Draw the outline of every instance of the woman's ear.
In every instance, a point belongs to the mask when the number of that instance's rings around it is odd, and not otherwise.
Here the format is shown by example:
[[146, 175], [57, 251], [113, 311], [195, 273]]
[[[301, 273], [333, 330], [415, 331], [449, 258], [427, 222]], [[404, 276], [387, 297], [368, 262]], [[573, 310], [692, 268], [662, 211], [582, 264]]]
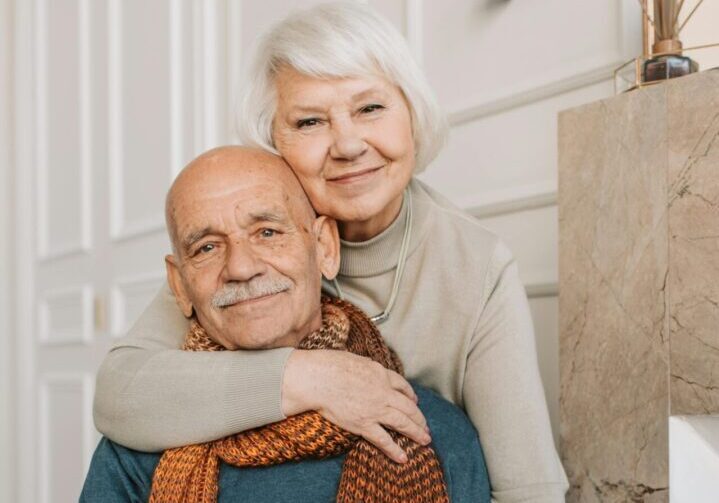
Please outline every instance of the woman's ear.
[[334, 279], [339, 270], [340, 260], [340, 240], [337, 225], [335, 220], [326, 216], [320, 216], [315, 219], [313, 226], [314, 234], [316, 239], [318, 264], [321, 272], [326, 279], [330, 280]]
[[184, 316], [188, 318], [192, 317], [194, 313], [193, 307], [185, 288], [180, 274], [179, 267], [176, 262], [176, 257], [173, 255], [166, 255], [165, 260], [168, 283]]

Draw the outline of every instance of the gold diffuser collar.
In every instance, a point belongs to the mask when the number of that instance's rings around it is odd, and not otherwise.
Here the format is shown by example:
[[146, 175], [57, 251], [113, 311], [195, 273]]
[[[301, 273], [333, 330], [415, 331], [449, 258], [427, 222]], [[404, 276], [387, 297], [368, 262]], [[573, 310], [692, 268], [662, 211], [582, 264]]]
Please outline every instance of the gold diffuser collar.
[[683, 46], [680, 40], [674, 39], [657, 40], [652, 46], [652, 54], [681, 54]]

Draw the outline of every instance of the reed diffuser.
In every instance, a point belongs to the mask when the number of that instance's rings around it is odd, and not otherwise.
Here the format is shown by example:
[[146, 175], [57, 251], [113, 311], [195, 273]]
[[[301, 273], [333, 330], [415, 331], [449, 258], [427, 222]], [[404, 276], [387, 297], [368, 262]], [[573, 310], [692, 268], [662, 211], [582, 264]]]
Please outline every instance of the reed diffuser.
[[[654, 38], [649, 57], [644, 63], [642, 77], [643, 82], [650, 82], [664, 80], [689, 74], [698, 71], [698, 64], [689, 57], [683, 56], [682, 51], [683, 47], [679, 36], [682, 30], [704, 0], [699, 0], [680, 25], [679, 22], [680, 13], [684, 4], [684, 0], [653, 0], [653, 17], [648, 13], [647, 0], [639, 0], [643, 11], [645, 29], [649, 24], [653, 28]], [[645, 52], [648, 45], [645, 37]]]

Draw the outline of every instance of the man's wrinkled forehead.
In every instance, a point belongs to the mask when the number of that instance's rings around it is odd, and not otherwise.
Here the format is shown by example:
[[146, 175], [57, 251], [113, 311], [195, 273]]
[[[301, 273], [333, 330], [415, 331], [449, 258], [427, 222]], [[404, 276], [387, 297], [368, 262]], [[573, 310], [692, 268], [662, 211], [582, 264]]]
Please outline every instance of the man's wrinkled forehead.
[[273, 206], [282, 206], [293, 215], [297, 213], [304, 217], [307, 215], [316, 216], [305, 192], [295, 174], [282, 158], [274, 154], [266, 153], [261, 157], [245, 159], [231, 159], [227, 161], [229, 183], [237, 185], [252, 185], [256, 194]]
[[234, 220], [244, 226], [260, 221], [283, 223], [293, 220], [297, 223], [307, 215], [306, 208], [307, 203], [304, 194], [294, 190], [283, 180], [268, 173], [244, 170], [240, 176], [235, 175], [224, 180], [216, 179], [212, 181], [205, 180], [195, 187], [191, 187], [179, 194], [174, 205], [178, 226], [182, 227], [182, 221], [190, 222], [217, 217], [225, 218], [232, 213]]
[[[186, 253], [198, 242], [209, 235], [223, 235], [231, 232], [235, 225], [244, 229], [248, 229], [258, 225], [279, 226], [285, 229], [303, 225], [284, 202], [287, 198], [264, 198], [260, 197], [245, 204], [238, 204], [228, 201], [228, 208], [217, 207], [213, 208], [204, 207], [206, 211], [192, 211], [191, 207], [182, 212], [184, 216], [178, 219], [177, 224], [180, 244]], [[232, 223], [228, 228], [222, 217], [223, 209], [232, 208]]]
[[278, 176], [276, 171], [264, 171], [260, 169], [249, 169], [243, 167], [236, 170], [226, 171], [220, 175], [213, 173], [200, 177], [195, 183], [186, 185], [179, 193], [175, 206], [179, 208], [185, 206], [203, 209], [228, 209], [228, 205], [232, 205], [234, 209], [248, 211], [259, 206], [266, 206], [279, 207], [289, 210], [295, 205], [300, 206], [302, 201], [298, 201], [290, 183]]
[[[286, 222], [290, 220], [297, 224], [305, 224], [308, 218], [315, 217], [314, 210], [299, 182], [289, 167], [283, 166], [261, 166], [256, 169], [246, 169], [240, 172], [234, 180], [234, 188], [242, 187], [243, 195], [235, 198], [235, 213], [239, 219], [247, 221], [265, 220], [270, 222], [282, 219]], [[229, 185], [227, 189], [232, 190], [233, 186]]]

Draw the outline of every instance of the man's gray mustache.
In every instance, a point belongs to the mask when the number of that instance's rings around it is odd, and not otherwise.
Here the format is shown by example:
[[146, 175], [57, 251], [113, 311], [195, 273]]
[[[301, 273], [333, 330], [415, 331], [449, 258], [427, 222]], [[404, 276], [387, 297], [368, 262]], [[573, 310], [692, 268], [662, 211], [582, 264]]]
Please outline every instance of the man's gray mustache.
[[225, 285], [212, 296], [211, 303], [214, 308], [220, 308], [261, 297], [278, 293], [288, 290], [291, 286], [291, 281], [286, 278], [279, 278], [277, 279], [257, 279], [246, 282], [239, 282], [229, 283]]

